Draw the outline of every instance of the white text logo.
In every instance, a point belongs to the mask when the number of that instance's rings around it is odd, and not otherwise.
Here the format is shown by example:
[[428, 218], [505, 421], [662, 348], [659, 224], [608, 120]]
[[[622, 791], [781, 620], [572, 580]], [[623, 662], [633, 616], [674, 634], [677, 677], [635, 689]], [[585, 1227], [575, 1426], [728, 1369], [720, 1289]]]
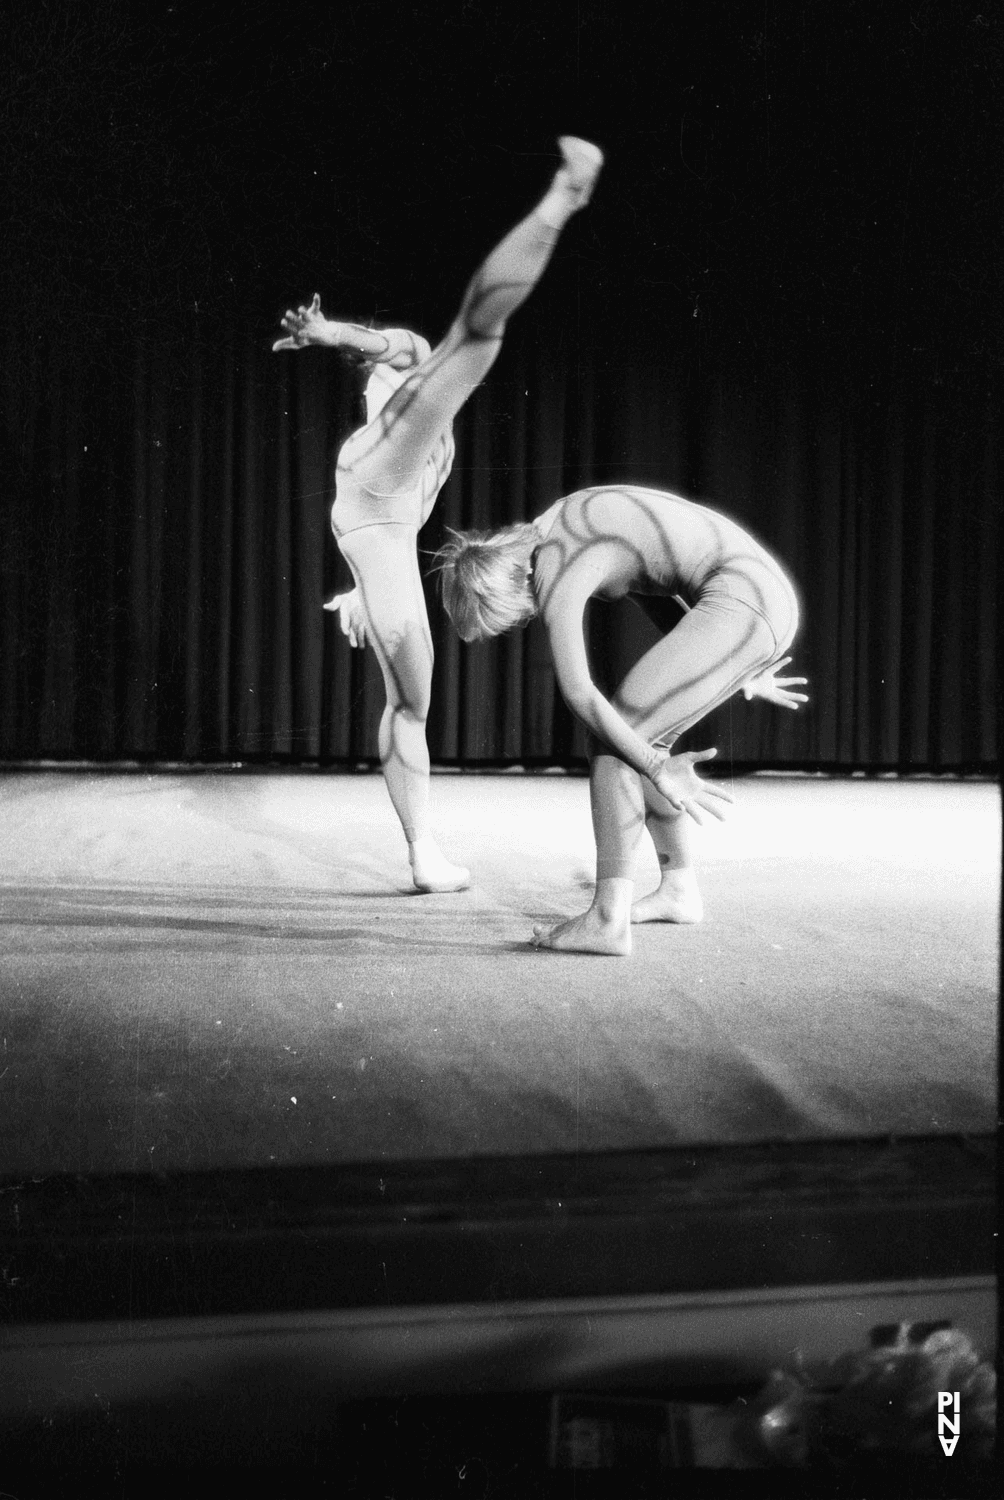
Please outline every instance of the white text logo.
[[940, 1391], [938, 1395], [938, 1437], [946, 1456], [951, 1456], [959, 1440], [960, 1428], [960, 1393]]

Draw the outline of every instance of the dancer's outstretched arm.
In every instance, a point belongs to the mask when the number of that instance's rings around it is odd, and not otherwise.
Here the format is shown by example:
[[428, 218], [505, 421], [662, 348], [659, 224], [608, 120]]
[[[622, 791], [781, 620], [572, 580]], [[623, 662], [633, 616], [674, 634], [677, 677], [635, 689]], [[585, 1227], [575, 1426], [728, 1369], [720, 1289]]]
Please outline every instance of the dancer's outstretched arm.
[[300, 305], [296, 310], [288, 309], [280, 321], [288, 335], [273, 343], [273, 352], [298, 349], [314, 345], [341, 349], [365, 362], [386, 364], [399, 371], [408, 371], [430, 355], [431, 347], [425, 339], [409, 330], [392, 328], [378, 329], [327, 319], [320, 309], [320, 294], [315, 293], [310, 306]]

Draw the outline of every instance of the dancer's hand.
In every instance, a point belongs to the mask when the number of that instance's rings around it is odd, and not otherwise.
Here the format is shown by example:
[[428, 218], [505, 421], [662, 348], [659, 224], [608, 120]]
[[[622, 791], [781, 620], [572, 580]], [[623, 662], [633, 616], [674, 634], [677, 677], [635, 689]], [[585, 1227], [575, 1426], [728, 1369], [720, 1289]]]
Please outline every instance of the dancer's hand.
[[274, 352], [288, 349], [295, 350], [311, 344], [328, 344], [332, 342], [329, 323], [320, 312], [320, 296], [316, 292], [309, 307], [301, 305], [297, 310], [287, 310], [281, 320], [282, 325], [289, 336], [278, 340], [272, 346]]
[[760, 673], [745, 685], [742, 690], [748, 702], [756, 696], [774, 704], [796, 710], [800, 703], [809, 702], [807, 694], [791, 691], [792, 686], [807, 685], [807, 679], [803, 677], [778, 678], [776, 673], [793, 659], [787, 656]]
[[367, 623], [358, 589], [354, 589], [348, 593], [336, 595], [322, 606], [325, 610], [338, 613], [341, 631], [348, 638], [351, 648], [365, 648], [367, 636]]
[[722, 821], [727, 815], [720, 803], [733, 803], [733, 796], [723, 788], [702, 780], [696, 775], [695, 765], [712, 758], [718, 753], [714, 748], [698, 752], [685, 752], [678, 755], [667, 755], [650, 777], [654, 786], [676, 810], [685, 812], [700, 824], [704, 822], [702, 810]]

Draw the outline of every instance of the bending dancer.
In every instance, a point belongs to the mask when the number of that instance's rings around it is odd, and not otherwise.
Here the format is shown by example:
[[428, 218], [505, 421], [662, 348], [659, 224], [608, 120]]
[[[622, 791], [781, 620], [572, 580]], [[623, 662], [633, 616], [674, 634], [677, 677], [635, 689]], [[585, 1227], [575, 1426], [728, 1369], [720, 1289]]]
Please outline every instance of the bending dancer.
[[[589, 789], [598, 856], [593, 903], [584, 914], [533, 934], [536, 946], [625, 956], [631, 949], [631, 922], [697, 922], [704, 915], [689, 848], [687, 814], [700, 824], [706, 812], [721, 820], [732, 795], [697, 775], [696, 765], [715, 756], [715, 750], [671, 754], [676, 738], [737, 690], [795, 709], [807, 696], [791, 690], [806, 679], [778, 677], [799, 621], [796, 593], [773, 557], [733, 521], [712, 510], [668, 493], [628, 485], [585, 489], [558, 501], [536, 520], [491, 533], [456, 533], [439, 554], [444, 603], [462, 639], [469, 641], [499, 634], [539, 614], [547, 632], [559, 687], [568, 705], [593, 734]], [[630, 595], [666, 634], [631, 669], [609, 702], [591, 680], [584, 634], [584, 611], [589, 598], [616, 599]], [[635, 856], [645, 825], [652, 836], [662, 872], [658, 889], [632, 906]], [[686, 608], [683, 618], [670, 627], [671, 597]]]
[[446, 860], [431, 834], [429, 816], [429, 756], [425, 733], [433, 666], [433, 648], [417, 558], [416, 538], [450, 472], [454, 451], [451, 421], [497, 358], [507, 320], [528, 297], [547, 265], [565, 222], [588, 202], [603, 156], [596, 146], [573, 137], [561, 137], [559, 145], [563, 161], [542, 201], [490, 254], [469, 285], [455, 321], [434, 351], [421, 336], [403, 329], [374, 329], [324, 318], [318, 297], [281, 319], [288, 335], [274, 343], [274, 350], [297, 349], [313, 343], [335, 347], [361, 364], [365, 376], [366, 424], [351, 435], [338, 454], [332, 528], [357, 585], [353, 592], [333, 598], [325, 607], [339, 612], [341, 628], [355, 647], [371, 643], [385, 679], [386, 703], [379, 731], [380, 757], [389, 794], [405, 833], [415, 885], [422, 891], [456, 891], [470, 884], [469, 871]]

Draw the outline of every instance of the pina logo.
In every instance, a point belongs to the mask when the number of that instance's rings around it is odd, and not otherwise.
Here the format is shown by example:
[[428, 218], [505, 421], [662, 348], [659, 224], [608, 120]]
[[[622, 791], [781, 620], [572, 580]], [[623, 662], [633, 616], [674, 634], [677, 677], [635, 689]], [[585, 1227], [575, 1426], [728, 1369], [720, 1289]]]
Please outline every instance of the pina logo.
[[960, 1428], [960, 1395], [958, 1391], [952, 1392], [938, 1391], [938, 1437], [946, 1456], [951, 1456], [959, 1440]]

